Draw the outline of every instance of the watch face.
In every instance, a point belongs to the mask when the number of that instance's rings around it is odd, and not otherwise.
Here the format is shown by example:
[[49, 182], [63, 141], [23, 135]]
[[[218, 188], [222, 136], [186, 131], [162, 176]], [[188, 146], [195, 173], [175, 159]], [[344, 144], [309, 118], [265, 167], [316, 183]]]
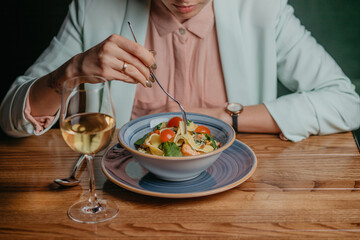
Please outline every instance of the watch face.
[[243, 108], [241, 104], [235, 103], [230, 103], [227, 107], [228, 110], [232, 112], [238, 112], [242, 110], [242, 108]]

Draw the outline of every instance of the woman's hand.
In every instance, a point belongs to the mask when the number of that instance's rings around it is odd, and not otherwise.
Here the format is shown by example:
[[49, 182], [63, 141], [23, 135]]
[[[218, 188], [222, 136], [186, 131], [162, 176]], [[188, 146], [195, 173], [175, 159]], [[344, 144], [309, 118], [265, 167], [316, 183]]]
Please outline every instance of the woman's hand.
[[29, 99], [30, 103], [32, 116], [52, 116], [58, 111], [60, 104], [60, 93], [63, 82], [69, 78], [84, 75], [95, 75], [103, 77], [108, 80], [119, 80], [128, 83], [140, 83], [145, 87], [150, 75], [149, 67], [155, 65], [155, 60], [152, 53], [139, 44], [115, 34], [110, 36], [102, 42], [84, 52], [75, 56], [62, 65], [57, 69], [37, 80], [30, 89]]
[[94, 75], [101, 76], [109, 80], [119, 80], [128, 83], [140, 83], [144, 86], [146, 86], [146, 82], [149, 78], [150, 74], [149, 67], [155, 65], [155, 60], [153, 54], [139, 44], [114, 33], [102, 42], [86, 51], [73, 57], [70, 61], [68, 66], [68, 70], [72, 76], [89, 75]]

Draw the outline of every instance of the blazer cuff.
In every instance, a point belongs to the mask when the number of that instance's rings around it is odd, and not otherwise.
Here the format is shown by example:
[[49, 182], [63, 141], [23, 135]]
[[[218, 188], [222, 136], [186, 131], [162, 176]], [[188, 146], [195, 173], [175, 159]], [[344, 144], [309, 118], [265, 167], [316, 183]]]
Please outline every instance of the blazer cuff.
[[306, 93], [295, 93], [289, 95], [283, 96], [271, 102], [264, 103], [270, 113], [282, 132], [282, 133], [289, 141], [297, 142], [305, 139], [312, 135], [318, 134], [319, 130], [318, 120], [317, 120], [315, 111], [309, 99], [307, 98]]
[[[36, 132], [34, 125], [25, 117], [25, 112], [26, 100], [28, 96], [30, 89], [32, 85], [37, 79], [34, 79], [27, 81], [18, 87], [17, 90], [13, 93], [12, 97], [8, 97], [7, 102], [3, 105], [2, 113], [7, 115], [8, 119], [2, 119], [2, 126], [5, 133], [10, 136], [15, 137], [24, 137], [32, 135], [41, 135], [53, 126], [56, 121], [55, 120], [50, 124], [48, 124], [44, 130], [40, 132]], [[59, 116], [59, 110], [58, 113], [55, 117], [55, 119]]]

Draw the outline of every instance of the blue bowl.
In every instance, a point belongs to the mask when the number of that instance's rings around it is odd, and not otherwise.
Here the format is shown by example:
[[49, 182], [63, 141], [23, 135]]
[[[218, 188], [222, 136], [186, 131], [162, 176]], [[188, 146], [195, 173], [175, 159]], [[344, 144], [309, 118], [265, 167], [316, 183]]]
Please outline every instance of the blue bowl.
[[118, 135], [118, 139], [121, 145], [128, 150], [137, 161], [145, 168], [161, 179], [172, 181], [182, 181], [191, 179], [197, 176], [213, 164], [219, 157], [223, 151], [232, 145], [236, 137], [235, 132], [231, 126], [223, 121], [213, 117], [205, 115], [193, 113], [187, 113], [187, 119], [192, 120], [195, 124], [208, 126], [214, 138], [221, 143], [221, 147], [211, 152], [194, 156], [171, 157], [167, 156], [159, 156], [142, 153], [137, 150], [134, 143], [141, 138], [147, 133], [151, 132], [156, 125], [161, 122], [166, 121], [176, 116], [182, 117], [180, 112], [172, 112], [170, 113], [163, 113], [148, 115], [131, 121], [125, 124], [120, 130]]

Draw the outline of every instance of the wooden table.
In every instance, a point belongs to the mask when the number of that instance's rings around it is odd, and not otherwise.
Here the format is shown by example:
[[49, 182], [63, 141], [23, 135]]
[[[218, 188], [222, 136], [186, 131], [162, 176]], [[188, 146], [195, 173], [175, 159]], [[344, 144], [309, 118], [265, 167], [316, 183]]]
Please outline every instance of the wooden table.
[[97, 192], [100, 197], [116, 200], [121, 211], [114, 220], [98, 224], [81, 224], [70, 220], [67, 215], [68, 207], [75, 202], [88, 197], [88, 185], [86, 168], [82, 169], [82, 184], [72, 188], [59, 188], [52, 183], [53, 179], [69, 175], [78, 155], [70, 150], [64, 142], [58, 129], [53, 129], [41, 136], [18, 139], [12, 139], [2, 135], [0, 139], [0, 239], [70, 239], [74, 238], [91, 239], [117, 238], [124, 239], [235, 239], [243, 238], [252, 239], [317, 239], [321, 238], [342, 239], [360, 239], [360, 155], [351, 133], [345, 133], [319, 137], [315, 136], [298, 143], [284, 142], [274, 135], [258, 134], [239, 134], [238, 138], [254, 150], [258, 160], [258, 168], [249, 180], [235, 188], [219, 194], [199, 198], [181, 199], [168, 199], [145, 196], [123, 189], [109, 181], [102, 172], [100, 166], [101, 157], [96, 158], [95, 169]]

